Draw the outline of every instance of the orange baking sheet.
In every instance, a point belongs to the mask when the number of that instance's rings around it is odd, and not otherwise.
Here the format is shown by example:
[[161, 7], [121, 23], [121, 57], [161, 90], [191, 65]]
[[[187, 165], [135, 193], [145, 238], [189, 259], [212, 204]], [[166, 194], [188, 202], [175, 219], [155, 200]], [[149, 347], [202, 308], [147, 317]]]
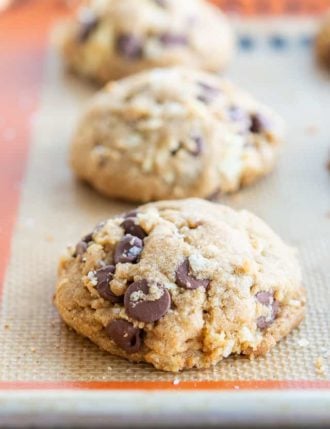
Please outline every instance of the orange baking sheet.
[[[47, 48], [49, 41], [47, 35], [51, 27], [58, 18], [68, 13], [68, 9], [59, 1], [46, 1], [42, 0], [19, 5], [0, 15], [0, 95], [0, 126], [2, 130], [0, 144], [0, 297], [11, 251], [11, 240], [17, 217], [21, 194], [21, 188], [29, 152], [29, 143], [31, 135], [31, 119], [38, 108], [43, 78], [43, 70]], [[177, 386], [171, 381], [51, 381], [32, 381], [0, 381], [0, 390], [51, 389], [84, 389], [102, 390], [107, 389], [180, 390], [228, 390], [241, 389], [245, 390], [268, 389], [330, 389], [330, 381], [326, 380], [235, 380], [181, 381]], [[323, 12], [330, 2], [320, 1], [303, 1], [299, 3], [299, 12]], [[237, 3], [241, 11], [248, 14], [263, 11], [258, 1], [242, 1]], [[287, 12], [289, 8], [289, 1], [271, 1], [268, 12], [277, 13]], [[229, 2], [219, 0], [218, 3], [228, 8], [232, 6]]]

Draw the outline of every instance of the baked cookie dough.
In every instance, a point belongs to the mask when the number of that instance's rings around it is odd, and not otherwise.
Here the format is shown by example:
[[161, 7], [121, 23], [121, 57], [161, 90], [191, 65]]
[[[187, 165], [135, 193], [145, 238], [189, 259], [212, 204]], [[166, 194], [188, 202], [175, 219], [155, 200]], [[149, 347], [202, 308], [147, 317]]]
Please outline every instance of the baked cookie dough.
[[164, 68], [144, 72], [109, 84], [93, 98], [81, 120], [73, 140], [71, 150], [71, 164], [77, 176], [86, 181], [102, 193], [110, 197], [145, 202], [154, 200], [193, 197], [207, 197], [217, 192], [232, 192], [266, 174], [273, 168], [282, 134], [282, 122], [274, 113], [247, 94], [221, 78], [207, 73], [179, 68]]
[[81, 239], [75, 247], [70, 247], [60, 263], [55, 303], [62, 317], [67, 324], [108, 352], [136, 362], [146, 361], [159, 369], [174, 372], [185, 369], [210, 367], [228, 356], [244, 354], [252, 357], [264, 354], [301, 322], [305, 309], [305, 292], [302, 287], [300, 269], [292, 249], [283, 243], [279, 237], [258, 218], [246, 211], [238, 211], [200, 199], [154, 202], [99, 224], [92, 232]]
[[319, 62], [322, 66], [330, 71], [330, 11], [326, 16], [321, 26], [318, 34], [316, 40], [315, 46], [317, 58]]
[[147, 69], [175, 65], [184, 65], [190, 68], [200, 68], [212, 71], [219, 71], [227, 65], [233, 53], [233, 35], [227, 19], [218, 8], [203, 0], [92, 0], [86, 2], [85, 6], [80, 9], [75, 19], [69, 22], [59, 31], [58, 42], [65, 61], [70, 69], [82, 76], [104, 83]]

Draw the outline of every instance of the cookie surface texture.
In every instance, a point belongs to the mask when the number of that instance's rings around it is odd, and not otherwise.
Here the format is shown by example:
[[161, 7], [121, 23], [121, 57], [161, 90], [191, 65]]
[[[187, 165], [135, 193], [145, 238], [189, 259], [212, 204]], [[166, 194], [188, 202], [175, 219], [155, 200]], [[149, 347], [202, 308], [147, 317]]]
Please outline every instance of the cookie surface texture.
[[65, 62], [70, 69], [80, 75], [101, 83], [120, 78], [146, 69], [179, 65], [216, 72], [225, 68], [232, 56], [234, 43], [232, 31], [227, 19], [219, 9], [206, 1], [198, 0], [91, 0], [78, 10], [76, 17], [64, 25], [58, 33], [57, 40]]
[[110, 197], [143, 202], [165, 199], [196, 197], [207, 197], [216, 192], [226, 193], [236, 191], [271, 171], [275, 163], [283, 132], [282, 120], [273, 112], [251, 96], [222, 78], [207, 73], [179, 68], [150, 70], [109, 84], [92, 99], [81, 119], [71, 145], [71, 165], [77, 176], [89, 183], [100, 192]]
[[305, 310], [305, 292], [302, 286], [300, 268], [294, 252], [263, 221], [246, 211], [234, 211], [228, 207], [198, 199], [152, 203], [139, 207], [136, 211], [119, 215], [96, 226], [92, 233], [82, 239], [61, 258], [55, 298], [55, 304], [64, 321], [71, 327], [109, 353], [136, 362], [147, 362], [159, 369], [174, 372], [191, 368], [207, 368], [232, 355], [258, 356], [266, 353], [302, 321]]

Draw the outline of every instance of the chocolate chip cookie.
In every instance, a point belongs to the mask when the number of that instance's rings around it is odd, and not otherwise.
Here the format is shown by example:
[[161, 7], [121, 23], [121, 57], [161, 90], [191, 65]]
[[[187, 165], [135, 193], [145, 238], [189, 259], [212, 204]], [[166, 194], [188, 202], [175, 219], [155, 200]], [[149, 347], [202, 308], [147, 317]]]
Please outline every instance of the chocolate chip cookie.
[[197, 199], [150, 203], [101, 223], [89, 234], [82, 238], [75, 247], [70, 247], [60, 262], [55, 304], [67, 324], [108, 352], [136, 362], [145, 361], [162, 370], [173, 371], [196, 367], [206, 368], [231, 355], [263, 355], [300, 323], [304, 316], [305, 306], [305, 293], [302, 287], [300, 269], [293, 250], [282, 242], [280, 238], [258, 218], [246, 211], [235, 211], [225, 206]]
[[232, 192], [266, 174], [273, 168], [282, 134], [282, 122], [274, 113], [247, 94], [221, 78], [207, 73], [179, 68], [163, 68], [145, 72], [111, 83], [92, 100], [80, 122], [71, 147], [71, 164], [77, 176], [88, 182], [100, 192], [110, 197], [145, 202], [154, 200], [193, 197], [208, 197], [216, 192]]
[[321, 66], [322, 66], [330, 72], [330, 11], [324, 19], [317, 36], [316, 39], [315, 47], [317, 58]]
[[227, 65], [232, 55], [233, 47], [233, 36], [227, 19], [218, 8], [203, 0], [110, 0], [104, 1], [92, 0], [87, 2], [74, 19], [65, 25], [58, 35], [59, 43], [65, 61], [70, 69], [82, 76], [104, 83], [145, 69], [175, 65], [184, 65], [191, 68], [200, 68], [212, 71], [219, 71]]

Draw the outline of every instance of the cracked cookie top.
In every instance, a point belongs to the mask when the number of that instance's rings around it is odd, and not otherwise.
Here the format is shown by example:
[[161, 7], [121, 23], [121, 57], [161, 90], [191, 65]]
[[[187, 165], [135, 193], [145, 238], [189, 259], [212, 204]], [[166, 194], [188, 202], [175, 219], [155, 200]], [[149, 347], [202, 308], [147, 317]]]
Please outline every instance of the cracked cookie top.
[[71, 69], [81, 75], [103, 83], [146, 69], [176, 65], [183, 65], [217, 72], [227, 65], [232, 55], [233, 47], [233, 36], [228, 21], [221, 11], [207, 1], [199, 0], [89, 0], [79, 9], [75, 17], [66, 24], [58, 35], [60, 47], [66, 62]]
[[101, 224], [69, 250], [60, 265], [60, 276], [55, 301], [66, 322], [108, 351], [135, 360], [144, 360], [159, 368], [173, 371], [194, 366], [201, 367], [208, 366], [232, 354], [261, 354], [293, 328], [303, 316], [304, 302], [300, 271], [292, 249], [285, 245], [262, 221], [246, 211], [237, 212], [227, 207], [195, 199], [180, 201], [168, 201], [145, 205], [132, 212], [120, 215]]
[[180, 68], [167, 68], [144, 72], [108, 85], [92, 99], [81, 119], [71, 145], [71, 164], [76, 174], [93, 185], [98, 190], [108, 196], [137, 201], [193, 197], [207, 197], [216, 192], [228, 192], [235, 191], [270, 171], [275, 163], [278, 147], [282, 139], [282, 122], [276, 114], [248, 94], [224, 79], [207, 73]]

